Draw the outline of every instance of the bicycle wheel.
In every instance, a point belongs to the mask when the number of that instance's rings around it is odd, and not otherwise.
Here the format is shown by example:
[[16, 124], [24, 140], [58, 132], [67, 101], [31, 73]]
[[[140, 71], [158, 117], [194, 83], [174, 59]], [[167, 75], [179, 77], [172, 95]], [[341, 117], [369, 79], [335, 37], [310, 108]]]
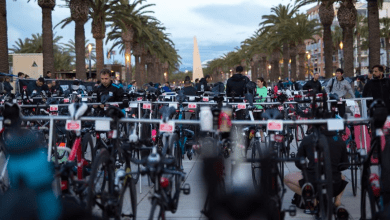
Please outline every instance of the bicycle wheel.
[[109, 211], [107, 208], [107, 204], [109, 197], [114, 195], [110, 195], [110, 185], [114, 186], [113, 185], [114, 177], [115, 177], [114, 168], [111, 162], [109, 153], [106, 149], [102, 149], [95, 159], [94, 164], [93, 162], [92, 170], [89, 181], [89, 185], [87, 199], [87, 208], [90, 212], [94, 211], [95, 206], [99, 207], [103, 217], [105, 219], [109, 217]]
[[[285, 146], [283, 146], [283, 142], [281, 143], [274, 143], [277, 145], [278, 157], [278, 158], [282, 158], [281, 159], [286, 157], [285, 154]], [[279, 172], [282, 177], [284, 177], [284, 162], [279, 162], [278, 165]]]
[[90, 163], [88, 164], [92, 164], [94, 160], [95, 156], [95, 146], [94, 146], [91, 133], [86, 133], [82, 138], [82, 144], [81, 142], [82, 147], [82, 151], [84, 154], [84, 159]]
[[350, 144], [350, 159], [351, 167], [350, 165], [351, 174], [351, 178], [353, 195], [356, 196], [357, 192], [357, 175], [358, 165], [355, 164], [358, 163], [357, 158], [357, 152], [356, 145], [355, 141], [351, 141]]
[[[132, 219], [136, 219], [137, 213], [137, 195], [136, 191], [135, 180], [132, 178], [126, 177], [123, 182], [122, 188], [120, 192], [119, 203], [120, 201], [119, 216], [120, 217], [124, 218], [123, 217]], [[126, 168], [126, 172], [130, 172], [130, 168]]]
[[361, 220], [372, 219], [374, 218], [376, 211], [376, 206], [374, 197], [368, 180], [364, 181], [366, 182], [364, 184], [362, 179], [361, 196], [361, 209], [360, 207], [361, 213]]
[[[130, 161], [127, 162], [131, 164], [130, 165], [131, 172], [139, 172], [140, 168], [140, 164], [137, 164]], [[130, 153], [132, 154], [131, 157], [135, 159], [140, 160], [140, 154], [139, 150], [134, 150]], [[135, 184], [137, 184], [139, 180], [140, 175], [139, 173], [137, 174], [132, 174], [132, 178], [134, 179]]]
[[[173, 200], [173, 208], [172, 213], [176, 212], [177, 207], [181, 190], [181, 185], [182, 181], [181, 176], [177, 175], [168, 175], [171, 183], [170, 195]], [[173, 152], [172, 157], [173, 155], [176, 159], [175, 164], [171, 168], [178, 171], [182, 171], [182, 152], [180, 147], [178, 143], [178, 141], [175, 141], [175, 146], [172, 146]], [[173, 141], [175, 139], [177, 140], [177, 135], [172, 136]]]
[[[258, 190], [260, 189], [261, 183], [261, 165], [259, 161], [257, 161], [251, 163], [252, 177], [253, 184], [255, 189]], [[260, 143], [257, 138], [252, 141], [252, 160], [257, 160], [261, 159], [262, 154], [261, 150]]]
[[295, 132], [295, 136], [296, 146], [297, 150], [299, 146], [299, 142], [302, 141], [305, 136], [304, 130], [302, 126], [303, 125], [296, 125], [295, 130], [294, 128]]
[[163, 206], [159, 203], [157, 198], [153, 198], [152, 201], [152, 205], [149, 217], [149, 220], [154, 220], [155, 213], [158, 213], [157, 219], [160, 220], [165, 220], [165, 210]]
[[316, 200], [319, 202], [319, 215], [320, 219], [325, 220], [332, 220], [333, 206], [333, 192], [332, 171], [332, 167], [330, 157], [330, 153], [326, 137], [323, 135], [319, 136], [318, 144], [319, 144], [317, 153], [318, 157], [318, 162], [316, 166], [316, 170], [317, 176], [316, 180], [317, 190], [317, 197], [320, 197]]

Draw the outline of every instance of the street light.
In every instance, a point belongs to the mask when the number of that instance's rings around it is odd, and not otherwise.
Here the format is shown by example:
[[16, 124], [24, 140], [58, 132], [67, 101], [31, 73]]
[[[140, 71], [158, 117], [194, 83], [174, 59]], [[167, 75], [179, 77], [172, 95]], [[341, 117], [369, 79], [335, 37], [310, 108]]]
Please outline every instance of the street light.
[[164, 76], [164, 80], [167, 81], [168, 81], [166, 77], [167, 77], [167, 73], [165, 71]]
[[340, 56], [340, 68], [344, 69], [343, 68], [343, 42], [341, 41], [339, 45], [341, 51]]
[[[130, 68], [130, 58], [131, 60], [130, 54], [126, 54], [125, 56], [126, 64], [126, 77], [129, 76], [130, 76], [131, 79], [132, 77], [131, 78]], [[128, 80], [127, 77], [126, 80]]]
[[308, 66], [308, 78], [309, 80], [311, 75], [310, 70], [310, 60], [311, 56], [309, 52], [307, 50], [306, 54], [307, 52]]
[[92, 44], [88, 44], [89, 56], [89, 78], [91, 78], [91, 58]]

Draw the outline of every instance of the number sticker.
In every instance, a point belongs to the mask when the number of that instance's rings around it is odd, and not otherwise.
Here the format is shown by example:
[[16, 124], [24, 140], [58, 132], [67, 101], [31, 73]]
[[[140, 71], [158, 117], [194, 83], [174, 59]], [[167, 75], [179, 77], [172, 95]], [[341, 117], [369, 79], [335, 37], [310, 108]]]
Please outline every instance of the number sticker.
[[138, 104], [134, 102], [131, 102], [129, 105], [130, 108], [137, 108], [138, 106]]
[[278, 106], [278, 108], [280, 111], [284, 110], [284, 106]]
[[58, 105], [50, 105], [50, 111], [58, 111]]
[[149, 103], [143, 103], [143, 109], [151, 109], [151, 104]]
[[191, 109], [196, 109], [197, 108], [197, 104], [195, 103], [190, 103], [189, 105], [188, 103], [188, 108]]
[[130, 106], [129, 108], [125, 108], [125, 110], [126, 112], [130, 112], [131, 110]]
[[195, 97], [191, 96], [189, 97], [189, 101], [195, 101]]
[[110, 131], [110, 121], [106, 120], [96, 120], [95, 123], [95, 130], [98, 131]]
[[17, 100], [15, 99], [13, 99], [13, 103], [17, 103]]
[[281, 120], [268, 120], [267, 123], [267, 130], [270, 131], [282, 131], [283, 129], [283, 121]]
[[209, 100], [209, 98], [207, 97], [203, 97], [203, 102], [208, 102]]
[[69, 103], [69, 98], [64, 98], [64, 103]]
[[88, 98], [82, 98], [83, 103], [84, 102], [88, 101]]
[[238, 104], [237, 107], [239, 109], [246, 109], [246, 104]]
[[161, 122], [159, 127], [159, 131], [162, 132], [173, 133], [174, 131], [175, 125], [174, 121], [170, 121], [166, 123]]
[[142, 101], [143, 99], [143, 97], [137, 97], [137, 101]]
[[81, 129], [81, 121], [79, 120], [74, 121], [72, 120], [67, 120], [66, 123], [66, 130], [73, 131], [80, 131]]
[[344, 130], [344, 124], [342, 119], [328, 119], [327, 122], [327, 127], [329, 131]]

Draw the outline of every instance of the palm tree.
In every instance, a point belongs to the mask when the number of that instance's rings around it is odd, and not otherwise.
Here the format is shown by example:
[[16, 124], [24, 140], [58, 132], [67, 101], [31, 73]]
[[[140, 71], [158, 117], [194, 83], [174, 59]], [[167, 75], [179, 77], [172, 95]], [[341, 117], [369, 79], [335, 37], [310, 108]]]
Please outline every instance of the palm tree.
[[368, 33], [367, 18], [363, 15], [358, 14], [357, 19], [355, 30], [355, 34], [356, 38], [358, 54], [358, 65], [357, 74], [360, 75], [361, 75], [361, 63], [362, 57], [361, 59], [362, 49], [362, 42], [361, 37], [366, 38], [368, 37]]
[[54, 61], [53, 40], [52, 19], [52, 11], [54, 8], [56, 4], [56, 0], [38, 0], [38, 4], [42, 9], [42, 34], [43, 40], [46, 44], [43, 44], [43, 71], [45, 75], [47, 71], [49, 71], [53, 72], [55, 70], [54, 67]]
[[339, 61], [338, 51], [339, 49], [340, 42], [344, 41], [343, 40], [343, 32], [340, 26], [335, 26], [333, 31], [332, 32], [332, 38], [334, 53], [336, 57], [336, 60]]
[[85, 50], [82, 48], [85, 44], [85, 33], [84, 24], [88, 21], [89, 6], [89, 2], [85, 0], [66, 0], [67, 5], [70, 9], [71, 13], [71, 17], [66, 18], [56, 25], [64, 24], [60, 27], [63, 28], [67, 25], [73, 21], [75, 22], [75, 44], [76, 66], [76, 78], [81, 79], [86, 79]]
[[[76, 58], [76, 59], [73, 60], [73, 62], [77, 63], [77, 59], [76, 50], [76, 44], [71, 38], [67, 43], [61, 44], [63, 45], [65, 50], [71, 54], [73, 58]], [[96, 47], [95, 46], [94, 43], [90, 43], [89, 44], [89, 40], [87, 40], [85, 41], [84, 52], [84, 60], [85, 64], [88, 60], [89, 62], [89, 52], [88, 45], [91, 44], [92, 48]], [[92, 49], [91, 54], [91, 60], [96, 61], [95, 51], [96, 50]], [[85, 65], [84, 67], [84, 72], [85, 70]], [[77, 69], [76, 70], [77, 72]], [[77, 79], [77, 76], [76, 77]]]
[[7, 25], [6, 6], [6, 0], [0, 0], [0, 14], [2, 15], [0, 21], [0, 30], [2, 30], [2, 33], [0, 37], [0, 72], [7, 73], [9, 73], [8, 53], [8, 46], [7, 29]]
[[354, 37], [353, 33], [357, 18], [357, 11], [354, 5], [354, 0], [344, 0], [340, 5], [337, 15], [340, 26], [343, 30], [343, 37], [344, 47], [343, 51], [344, 53], [344, 71], [346, 76], [354, 76], [354, 46], [353, 48], [354, 41]]
[[[268, 31], [270, 27], [271, 28], [276, 25], [279, 25], [291, 19], [296, 12], [298, 11], [298, 7], [293, 7], [289, 4], [285, 5], [280, 4], [276, 7], [271, 8], [271, 13], [275, 13], [274, 14], [262, 16], [262, 19], [266, 19], [264, 21], [259, 24], [263, 27], [259, 30], [262, 31]], [[288, 32], [282, 32], [282, 33], [287, 34], [280, 40], [282, 40], [283, 48], [283, 67], [284, 65], [282, 79], [288, 76], [289, 53], [289, 47]]]
[[298, 4], [298, 8], [303, 6], [306, 5], [314, 3], [320, 3], [319, 12], [320, 19], [321, 23], [323, 26], [323, 37], [324, 45], [325, 65], [325, 77], [330, 79], [333, 75], [333, 61], [332, 57], [333, 53], [333, 48], [331, 27], [333, 22], [334, 16], [334, 10], [333, 6], [334, 0], [296, 0], [296, 4]]
[[380, 19], [380, 23], [382, 24], [381, 33], [381, 38], [382, 36], [385, 40], [386, 53], [387, 67], [390, 67], [390, 41], [390, 18], [386, 17]]
[[381, 64], [380, 63], [380, 47], [381, 49], [380, 40], [380, 36], [379, 15], [379, 9], [378, 4], [382, 4], [384, 0], [367, 0], [367, 7], [368, 29], [368, 33], [369, 55], [369, 69], [370, 69], [375, 65]]

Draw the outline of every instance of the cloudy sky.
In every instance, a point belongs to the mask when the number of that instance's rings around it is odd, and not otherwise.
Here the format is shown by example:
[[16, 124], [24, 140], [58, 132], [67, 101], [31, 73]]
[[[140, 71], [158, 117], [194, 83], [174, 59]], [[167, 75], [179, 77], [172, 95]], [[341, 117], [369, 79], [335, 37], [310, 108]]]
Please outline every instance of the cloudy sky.
[[[271, 7], [281, 4], [293, 3], [295, 1], [285, 0], [233, 0], [198, 0], [194, 1], [186, 0], [148, 0], [147, 3], [156, 5], [149, 8], [154, 11], [154, 16], [161, 21], [167, 29], [166, 33], [171, 33], [171, 37], [182, 58], [181, 70], [192, 68], [193, 36], [197, 37], [202, 63], [217, 58], [239, 46], [242, 41], [251, 36], [258, 28], [262, 15], [270, 14]], [[8, 42], [9, 48], [12, 48], [18, 38], [24, 38], [29, 37], [34, 33], [42, 33], [41, 26], [42, 19], [41, 10], [36, 1], [16, 0], [18, 1], [7, 0], [8, 38]], [[69, 9], [58, 5], [64, 5], [64, 1], [57, 0], [57, 5], [52, 14], [53, 23], [53, 27], [63, 19], [70, 16]], [[58, 27], [54, 29], [55, 36], [63, 36], [61, 42], [66, 43], [70, 39], [74, 39], [74, 25], [73, 23], [62, 29]], [[89, 21], [85, 26], [86, 39], [90, 41], [94, 42], [91, 32], [91, 24]], [[123, 62], [122, 55], [116, 55], [114, 59]], [[104, 46], [105, 52], [110, 48], [110, 43]], [[311, 7], [302, 8], [302, 12]], [[108, 63], [113, 61], [105, 61]]]

